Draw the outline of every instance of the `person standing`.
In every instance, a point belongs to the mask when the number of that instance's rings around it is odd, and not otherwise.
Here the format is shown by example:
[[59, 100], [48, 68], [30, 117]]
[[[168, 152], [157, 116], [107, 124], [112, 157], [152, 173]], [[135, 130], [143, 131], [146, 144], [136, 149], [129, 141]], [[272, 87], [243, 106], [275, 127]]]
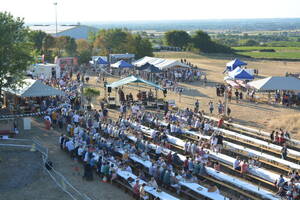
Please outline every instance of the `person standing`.
[[194, 111], [196, 114], [199, 110], [200, 102], [199, 104], [198, 98], [195, 103], [195, 107]]
[[282, 147], [281, 152], [282, 159], [286, 160], [287, 156], [287, 148], [286, 144]]
[[210, 114], [212, 114], [214, 109], [214, 106], [212, 100], [211, 102], [210, 100], [209, 105]]
[[235, 92], [236, 99], [236, 103], [240, 102], [239, 101], [239, 93], [237, 89]]

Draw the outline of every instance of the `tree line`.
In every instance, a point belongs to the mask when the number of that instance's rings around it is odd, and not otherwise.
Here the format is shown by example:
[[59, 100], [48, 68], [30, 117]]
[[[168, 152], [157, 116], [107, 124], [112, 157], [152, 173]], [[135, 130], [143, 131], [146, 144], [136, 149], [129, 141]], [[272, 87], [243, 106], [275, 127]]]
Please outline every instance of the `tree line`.
[[167, 44], [171, 46], [179, 47], [182, 49], [186, 50], [195, 51], [199, 53], [203, 52], [204, 53], [233, 53], [233, 49], [225, 45], [219, 43], [213, 40], [212, 39], [207, 33], [201, 30], [196, 31], [195, 33], [191, 35], [186, 32], [187, 31], [179, 30], [173, 30], [165, 33], [164, 38]]

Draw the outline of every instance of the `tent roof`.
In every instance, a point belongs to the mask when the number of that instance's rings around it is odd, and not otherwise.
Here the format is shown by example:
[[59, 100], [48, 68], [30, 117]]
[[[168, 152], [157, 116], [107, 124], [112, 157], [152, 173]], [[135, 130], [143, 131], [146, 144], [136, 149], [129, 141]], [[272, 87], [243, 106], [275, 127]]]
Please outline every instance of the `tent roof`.
[[238, 67], [236, 68], [232, 71], [227, 74], [232, 78], [236, 80], [252, 80], [255, 78], [245, 70], [240, 68], [241, 67]]
[[133, 63], [135, 66], [139, 67], [147, 63], [151, 64], [160, 69], [161, 70], [162, 70], [174, 67], [185, 67], [189, 68], [190, 66], [187, 65], [176, 60], [164, 59], [160, 58], [150, 57], [146, 56], [138, 60]]
[[139, 70], [153, 73], [157, 73], [161, 72], [161, 70], [155, 66], [151, 64], [147, 63], [137, 68]]
[[235, 59], [231, 61], [226, 64], [226, 70], [232, 71], [233, 70], [238, 67], [243, 66], [248, 64], [238, 59]]
[[136, 77], [132, 75], [132, 76], [127, 77], [118, 81], [112, 83], [106, 86], [106, 87], [110, 87], [113, 88], [121, 86], [126, 84], [133, 83], [143, 83], [151, 86], [161, 90], [163, 90], [165, 89], [160, 86], [152, 82], [148, 81], [145, 80], [138, 77]]
[[133, 66], [134, 65], [130, 64], [123, 60], [121, 60], [111, 65], [111, 67], [118, 68], [132, 68]]
[[236, 67], [246, 65], [248, 64], [238, 59], [235, 59], [231, 61], [226, 64], [227, 67], [231, 67], [232, 66]]
[[107, 64], [109, 63], [100, 57], [97, 59], [97, 64]]
[[270, 77], [254, 81], [248, 83], [249, 86], [254, 88], [258, 90], [266, 91], [271, 90], [300, 90], [300, 80], [294, 77], [279, 77], [273, 76], [275, 77]]
[[3, 90], [11, 93], [21, 97], [33, 97], [52, 96], [62, 96], [66, 94], [60, 90], [54, 88], [43, 83], [39, 80], [27, 79], [25, 79], [23, 85], [14, 89], [8, 88], [4, 88]]

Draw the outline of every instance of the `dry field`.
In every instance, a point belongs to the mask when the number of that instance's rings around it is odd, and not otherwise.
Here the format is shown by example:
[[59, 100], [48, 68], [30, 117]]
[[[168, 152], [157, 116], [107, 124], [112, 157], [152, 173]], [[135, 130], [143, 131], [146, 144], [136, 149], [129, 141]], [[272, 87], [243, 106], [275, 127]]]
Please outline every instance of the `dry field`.
[[[160, 57], [174, 59], [179, 59], [184, 58], [188, 61], [196, 65], [204, 71], [207, 75], [208, 82], [205, 87], [202, 82], [187, 83], [179, 84], [187, 89], [182, 94], [181, 100], [178, 94], [172, 92], [168, 92], [167, 99], [173, 99], [180, 108], [193, 108], [195, 100], [199, 98], [200, 104], [200, 109], [208, 113], [208, 103], [211, 99], [215, 104], [215, 111], [214, 115], [216, 115], [217, 106], [216, 105], [219, 100], [224, 100], [220, 97], [217, 97], [214, 86], [217, 83], [222, 83], [224, 76], [223, 72], [225, 68], [225, 64], [234, 57], [220, 58], [220, 56], [212, 56], [208, 57], [190, 53], [174, 52], [163, 52], [161, 53], [156, 53], [155, 57]], [[270, 131], [276, 128], [283, 128], [292, 132], [292, 137], [300, 139], [300, 124], [299, 119], [300, 115], [299, 108], [287, 108], [281, 105], [270, 105], [263, 103], [256, 104], [245, 100], [243, 102], [239, 103], [232, 101], [229, 106], [232, 111], [233, 122]], [[260, 78], [271, 76], [283, 76], [287, 72], [300, 72], [300, 62], [264, 61], [266, 60], [248, 60], [242, 59], [248, 62], [248, 68], [253, 68], [258, 69]], [[125, 94], [131, 92], [135, 95], [138, 88], [134, 84], [133, 87], [124, 87]], [[108, 78], [109, 83], [118, 80], [115, 78]], [[101, 88], [101, 99], [104, 95], [103, 88]], [[92, 79], [91, 85], [97, 87], [93, 84], [95, 79]], [[159, 92], [159, 97], [163, 97], [162, 92]], [[116, 92], [113, 91], [112, 96], [115, 96]], [[112, 111], [113, 113], [117, 114], [117, 111]]]

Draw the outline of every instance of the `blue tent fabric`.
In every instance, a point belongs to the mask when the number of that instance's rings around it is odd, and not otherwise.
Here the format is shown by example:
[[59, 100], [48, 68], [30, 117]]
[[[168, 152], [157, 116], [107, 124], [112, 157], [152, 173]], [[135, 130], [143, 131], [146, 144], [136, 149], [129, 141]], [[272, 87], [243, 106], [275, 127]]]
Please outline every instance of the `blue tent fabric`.
[[236, 60], [231, 61], [228, 63], [226, 65], [227, 68], [225, 68], [229, 71], [232, 71], [238, 67], [243, 66], [248, 64], [238, 59], [234, 59]]
[[250, 74], [245, 70], [238, 67], [239, 68], [237, 68], [233, 71], [229, 72], [229, 76], [234, 79], [237, 80], [253, 80], [254, 78], [254, 76]]
[[108, 87], [114, 88], [131, 83], [143, 83], [151, 86], [161, 90], [165, 90], [165, 89], [158, 85], [154, 83], [140, 78], [132, 75], [132, 76], [127, 77], [118, 81], [112, 83], [108, 85], [105, 86]]
[[113, 64], [112, 66], [111, 64], [111, 67], [118, 68], [132, 68], [133, 66], [134, 65], [130, 64], [123, 60], [122, 60], [118, 61], [118, 62]]
[[159, 73], [163, 71], [161, 70], [155, 66], [151, 64], [147, 63], [145, 63], [145, 64], [137, 68], [138, 70], [143, 71], [149, 72], [152, 73]]
[[99, 57], [97, 61], [97, 64], [104, 64], [105, 65], [109, 63], [103, 59], [100, 57]]

